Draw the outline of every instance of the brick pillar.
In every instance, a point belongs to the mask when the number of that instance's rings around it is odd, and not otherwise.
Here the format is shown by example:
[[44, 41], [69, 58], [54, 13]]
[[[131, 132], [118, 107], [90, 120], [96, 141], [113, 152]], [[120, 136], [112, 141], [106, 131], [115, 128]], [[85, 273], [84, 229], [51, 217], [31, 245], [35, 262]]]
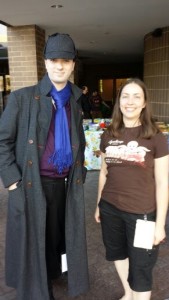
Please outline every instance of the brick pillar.
[[169, 123], [169, 27], [165, 27], [160, 30], [147, 34], [144, 39], [144, 81], [148, 88], [151, 100], [154, 116], [159, 121], [163, 121]]
[[11, 86], [11, 90], [15, 90], [23, 87], [32, 85], [36, 84], [38, 80], [42, 78], [45, 72], [45, 68], [43, 54], [43, 50], [45, 42], [45, 31], [34, 24], [30, 26], [25, 26], [9, 27], [7, 32], [8, 38], [8, 51], [9, 67]]

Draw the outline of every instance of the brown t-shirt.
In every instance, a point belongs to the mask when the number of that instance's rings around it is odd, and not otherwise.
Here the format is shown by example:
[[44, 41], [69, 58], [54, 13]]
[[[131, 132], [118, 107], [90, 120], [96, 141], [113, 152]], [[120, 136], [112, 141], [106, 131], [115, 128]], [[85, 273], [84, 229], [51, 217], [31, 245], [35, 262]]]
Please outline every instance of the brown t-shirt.
[[155, 189], [154, 166], [154, 159], [168, 155], [168, 150], [167, 139], [161, 132], [149, 139], [139, 137], [141, 126], [131, 128], [125, 128], [124, 133], [118, 138], [111, 138], [106, 130], [101, 137], [100, 150], [106, 155], [105, 159], [107, 166], [108, 173], [105, 185], [103, 189], [101, 197], [106, 201], [112, 204], [123, 211], [134, 213], [148, 213], [154, 211], [156, 208]]

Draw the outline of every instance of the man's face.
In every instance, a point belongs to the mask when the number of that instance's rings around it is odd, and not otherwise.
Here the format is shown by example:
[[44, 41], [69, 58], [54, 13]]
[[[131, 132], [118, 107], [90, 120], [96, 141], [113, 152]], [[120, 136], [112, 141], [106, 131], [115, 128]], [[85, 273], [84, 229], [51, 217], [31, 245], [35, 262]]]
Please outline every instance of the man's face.
[[45, 62], [46, 69], [48, 73], [48, 75], [53, 84], [58, 88], [62, 89], [66, 84], [71, 74], [74, 69], [75, 63], [73, 60], [65, 59], [46, 59]]

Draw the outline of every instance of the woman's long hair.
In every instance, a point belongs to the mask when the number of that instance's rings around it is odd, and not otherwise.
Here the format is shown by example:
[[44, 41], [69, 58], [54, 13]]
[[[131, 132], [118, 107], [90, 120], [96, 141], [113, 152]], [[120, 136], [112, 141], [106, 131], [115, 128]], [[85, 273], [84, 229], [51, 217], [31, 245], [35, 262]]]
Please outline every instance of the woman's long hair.
[[123, 131], [125, 127], [123, 120], [123, 115], [120, 109], [120, 100], [121, 94], [125, 86], [129, 84], [134, 83], [138, 85], [142, 89], [144, 94], [145, 106], [142, 110], [140, 114], [140, 118], [139, 119], [142, 126], [141, 131], [141, 136], [144, 138], [149, 138], [153, 136], [160, 131], [159, 130], [159, 129], [152, 117], [151, 109], [150, 106], [150, 102], [147, 89], [144, 83], [144, 82], [137, 78], [129, 78], [120, 88], [117, 97], [112, 116], [112, 122], [108, 128], [108, 132], [111, 136], [118, 137]]

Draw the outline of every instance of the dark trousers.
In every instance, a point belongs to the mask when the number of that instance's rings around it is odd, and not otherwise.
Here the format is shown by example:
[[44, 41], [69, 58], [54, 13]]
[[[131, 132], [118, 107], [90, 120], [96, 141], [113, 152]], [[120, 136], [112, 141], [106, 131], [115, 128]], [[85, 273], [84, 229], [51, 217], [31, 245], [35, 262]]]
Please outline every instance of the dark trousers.
[[66, 195], [65, 182], [65, 178], [59, 178], [55, 179], [43, 176], [41, 178], [42, 184], [46, 199], [47, 210], [46, 221], [46, 259], [47, 271], [48, 279], [54, 279], [61, 275], [61, 254], [65, 252], [65, 201]]
[[[137, 214], [125, 212], [120, 210], [106, 201], [101, 199], [99, 204], [101, 221], [102, 232], [103, 240], [106, 250], [106, 256], [107, 260], [112, 261], [123, 260], [129, 257], [129, 272], [128, 281], [130, 286], [132, 290], [139, 292], [144, 292], [152, 290], [152, 272], [158, 257], [159, 246], [154, 246], [152, 250], [150, 250], [139, 248], [133, 246], [136, 222], [137, 219], [144, 219], [144, 214]], [[155, 221], [156, 217], [156, 211], [147, 214], [147, 220], [151, 221]]]

